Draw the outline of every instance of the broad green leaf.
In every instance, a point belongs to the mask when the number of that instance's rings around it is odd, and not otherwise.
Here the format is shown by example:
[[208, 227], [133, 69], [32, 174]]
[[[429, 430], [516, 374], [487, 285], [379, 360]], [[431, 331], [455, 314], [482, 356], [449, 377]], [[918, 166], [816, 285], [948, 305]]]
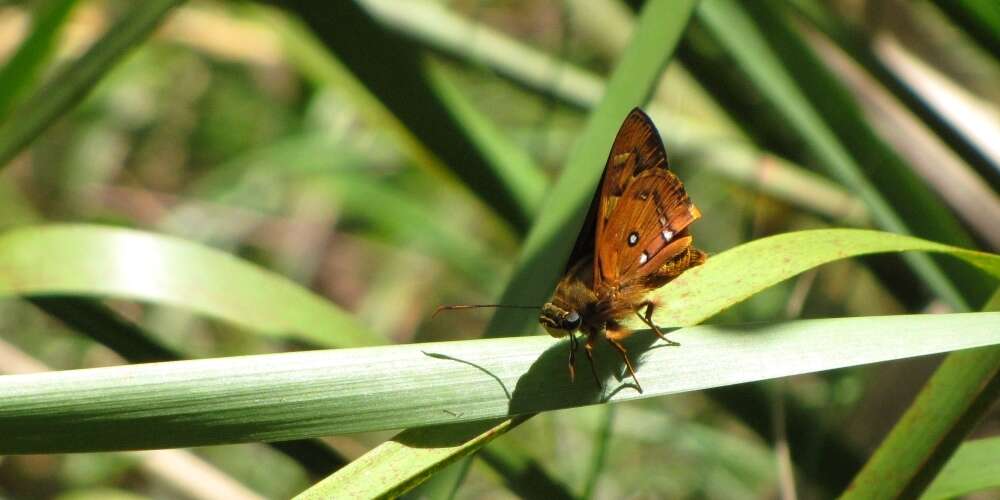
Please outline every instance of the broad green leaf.
[[958, 497], [967, 494], [987, 489], [1000, 489], [1000, 437], [993, 437], [968, 441], [964, 443], [950, 459], [920, 498], [924, 500], [933, 500]]
[[[0, 453], [45, 453], [196, 446], [237, 442], [282, 440], [440, 424], [462, 424], [468, 436], [478, 436], [490, 428], [469, 422], [533, 414], [541, 411], [645, 398], [1000, 343], [1000, 312], [804, 320], [764, 324], [689, 327], [670, 333], [683, 347], [666, 347], [647, 331], [633, 336], [627, 343], [645, 392], [639, 394], [610, 347], [603, 346], [595, 352], [604, 388], [585, 376], [571, 382], [566, 370], [567, 342], [539, 336], [314, 351], [131, 365], [0, 377], [0, 430], [6, 437], [0, 444]], [[462, 439], [440, 440], [452, 434], [430, 427], [440, 445], [461, 446]], [[352, 475], [365, 461], [344, 467], [338, 474]]]
[[331, 347], [374, 345], [386, 342], [355, 323], [353, 318], [330, 303], [280, 276], [213, 249], [174, 238], [132, 230], [88, 225], [49, 225], [16, 229], [0, 234], [0, 295], [46, 296], [51, 295], [75, 295], [136, 300], [184, 308], [264, 334], [296, 338], [317, 345]]
[[132, 49], [142, 42], [160, 23], [173, 8], [183, 3], [183, 0], [150, 0], [134, 4], [126, 14], [108, 29], [107, 33], [90, 48], [85, 54], [52, 77], [48, 83], [40, 88], [9, 116], [0, 129], [0, 169], [6, 166], [22, 148], [26, 146], [58, 118], [69, 111], [86, 96], [96, 83]]

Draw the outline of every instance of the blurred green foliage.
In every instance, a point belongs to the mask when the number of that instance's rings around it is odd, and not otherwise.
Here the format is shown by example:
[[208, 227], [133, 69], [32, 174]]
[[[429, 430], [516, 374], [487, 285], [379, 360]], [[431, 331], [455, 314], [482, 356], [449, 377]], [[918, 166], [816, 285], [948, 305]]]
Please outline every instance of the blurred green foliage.
[[[348, 2], [92, 1], [38, 0], [0, 4], [0, 210], [0, 229], [59, 221], [111, 225], [175, 236], [228, 252], [327, 298], [316, 314], [357, 324], [354, 338], [339, 338], [324, 322], [304, 319], [333, 345], [470, 339], [485, 331], [487, 314], [473, 311], [428, 318], [438, 304], [494, 302], [518, 268], [525, 239], [554, 194], [567, 214], [581, 189], [555, 188], [568, 162], [601, 164], [606, 144], [578, 144], [606, 87], [625, 108], [642, 103], [661, 127], [672, 163], [705, 217], [692, 228], [699, 246], [713, 254], [759, 237], [796, 230], [850, 225], [917, 234], [928, 239], [996, 253], [996, 236], [980, 229], [1000, 227], [998, 90], [998, 8], [989, 0], [948, 2], [770, 0], [759, 3], [702, 0], [658, 89], [647, 102], [606, 80], [621, 61], [635, 18], [634, 6], [612, 0]], [[671, 397], [540, 414], [519, 428], [413, 497], [506, 498], [546, 492], [570, 496], [619, 497], [769, 498], [797, 491], [801, 498], [824, 498], [841, 492], [920, 390], [938, 360], [920, 358]], [[211, 357], [276, 352], [325, 345], [279, 326], [261, 335], [232, 318], [214, 319], [146, 297], [53, 296], [0, 300], [0, 373], [26, 370], [25, 356], [55, 370], [184, 357]], [[962, 264], [921, 257], [840, 260], [774, 286], [711, 318], [713, 323], [729, 324], [784, 319], [976, 310], [998, 285]], [[0, 496], [18, 498], [189, 497], [142, 455], [90, 454], [0, 457]], [[367, 433], [284, 447], [291, 459], [263, 445], [233, 445], [194, 451], [214, 468], [263, 497], [289, 497], [390, 437], [385, 433]], [[930, 490], [958, 494], [998, 485], [959, 466], [983, 455], [983, 444], [957, 456]], [[957, 438], [995, 436], [1000, 416], [987, 405]], [[936, 158], [927, 142], [907, 136], [913, 123], [927, 128], [955, 159], [923, 165], [912, 158]], [[221, 267], [202, 271], [222, 287], [246, 284]], [[73, 248], [36, 249], [40, 270]], [[828, 46], [857, 64], [867, 83], [837, 64]], [[270, 315], [278, 324], [292, 316], [276, 293]], [[889, 120], [880, 104], [913, 112], [901, 122]], [[546, 274], [558, 275], [557, 252], [547, 254]], [[996, 386], [997, 372], [986, 367], [976, 377]], [[906, 49], [903, 56], [883, 50], [888, 39]], [[576, 233], [565, 219], [550, 233]], [[507, 297], [544, 296], [521, 287]], [[107, 281], [91, 268], [94, 289]]]

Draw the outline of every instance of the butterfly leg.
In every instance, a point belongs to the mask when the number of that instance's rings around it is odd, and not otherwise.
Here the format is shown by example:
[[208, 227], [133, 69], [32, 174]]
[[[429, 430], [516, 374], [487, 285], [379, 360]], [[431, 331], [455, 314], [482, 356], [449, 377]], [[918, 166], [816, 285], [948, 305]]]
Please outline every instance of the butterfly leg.
[[588, 338], [584, 346], [585, 350], [590, 366], [592, 374], [599, 388], [603, 391], [603, 385], [601, 382], [596, 370], [593, 354], [593, 345], [595, 340], [598, 336], [588, 334]]
[[622, 327], [617, 328], [608, 328], [605, 332], [605, 339], [620, 353], [628, 371], [635, 384], [638, 391], [642, 393], [643, 391], [637, 379], [634, 368], [627, 354], [627, 349], [619, 342], [633, 333]]
[[578, 346], [578, 340], [576, 336], [576, 332], [571, 332], [569, 338], [570, 344], [570, 348], [568, 364], [571, 382], [575, 382], [575, 356]]
[[[647, 325], [663, 340], [670, 346], [679, 346], [680, 344], [667, 338], [663, 332], [659, 328], [652, 320], [652, 316], [657, 304], [650, 300], [646, 300], [637, 306], [635, 310], [638, 317]], [[640, 310], [645, 307], [645, 313], [640, 313]]]

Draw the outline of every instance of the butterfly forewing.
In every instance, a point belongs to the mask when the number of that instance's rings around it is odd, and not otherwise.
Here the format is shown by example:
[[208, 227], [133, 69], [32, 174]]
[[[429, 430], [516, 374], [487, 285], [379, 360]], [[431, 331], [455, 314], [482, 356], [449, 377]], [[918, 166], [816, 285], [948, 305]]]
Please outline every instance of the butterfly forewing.
[[633, 178], [644, 170], [651, 168], [667, 169], [667, 156], [661, 140], [656, 129], [647, 115], [636, 107], [630, 113], [623, 122], [612, 145], [600, 183], [566, 266], [567, 271], [581, 259], [595, 256], [595, 242], [601, 240], [601, 230], [608, 214], [612, 212], [622, 194]]
[[669, 170], [665, 149], [655, 126], [641, 110], [634, 109], [625, 120], [614, 142], [606, 167], [600, 191], [596, 227], [594, 270], [595, 288], [602, 284], [615, 287], [654, 271], [671, 257], [676, 255], [690, 245], [691, 240], [684, 229], [701, 215], [690, 201], [680, 180]]

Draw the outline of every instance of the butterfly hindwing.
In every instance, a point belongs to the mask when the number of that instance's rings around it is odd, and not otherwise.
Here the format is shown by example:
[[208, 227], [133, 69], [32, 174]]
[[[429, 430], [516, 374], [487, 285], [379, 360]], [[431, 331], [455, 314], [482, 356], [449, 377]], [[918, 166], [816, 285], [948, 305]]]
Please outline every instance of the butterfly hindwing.
[[632, 280], [655, 271], [670, 258], [678, 254], [691, 244], [691, 238], [685, 229], [701, 215], [690, 201], [679, 179], [671, 172], [664, 170], [644, 172], [627, 187], [614, 212], [610, 215], [602, 233], [603, 239], [597, 242], [599, 273], [603, 282], [623, 285]]

